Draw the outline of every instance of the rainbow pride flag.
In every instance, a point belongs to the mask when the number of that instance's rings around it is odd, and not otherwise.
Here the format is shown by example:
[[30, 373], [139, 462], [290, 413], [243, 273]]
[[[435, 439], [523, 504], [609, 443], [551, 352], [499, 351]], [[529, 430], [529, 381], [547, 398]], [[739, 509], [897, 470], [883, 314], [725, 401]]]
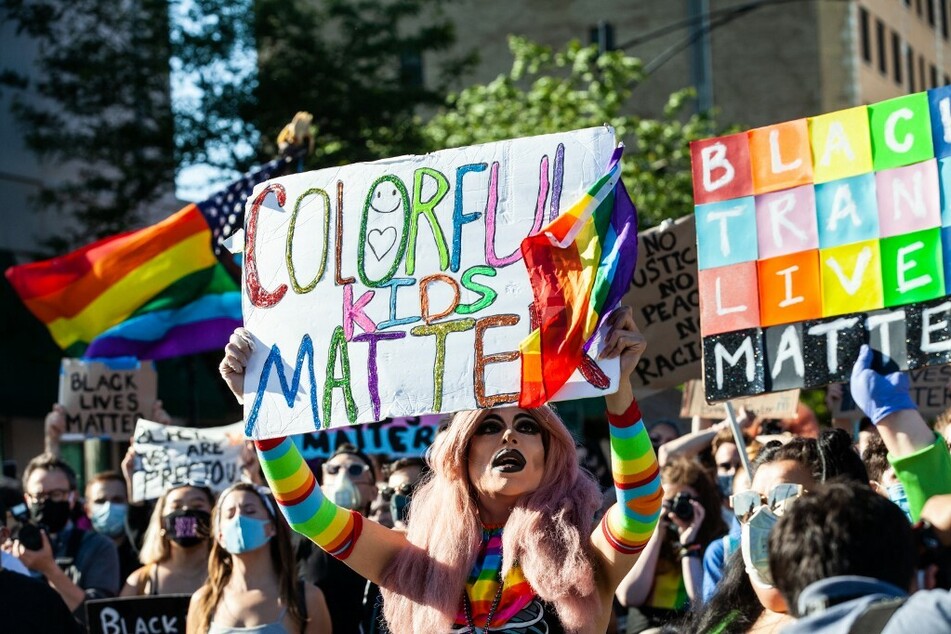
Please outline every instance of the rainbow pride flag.
[[193, 203], [153, 226], [109, 237], [57, 258], [8, 268], [6, 276], [29, 310], [44, 323], [66, 356], [83, 356], [87, 358], [132, 356], [141, 359], [162, 359], [222, 348], [235, 328], [242, 324], [240, 287], [219, 259], [221, 239], [243, 224], [243, 206], [253, 187], [291, 164], [295, 156], [285, 156], [257, 168], [205, 201]]
[[[149, 322], [150, 333], [159, 338], [173, 327], [166, 319], [169, 310], [180, 309], [203, 297], [210, 288], [221, 291], [218, 297], [229, 292], [238, 294], [239, 310], [214, 315], [217, 319], [230, 318], [231, 324], [240, 324], [240, 289], [229, 276], [225, 283], [215, 269], [223, 269], [211, 248], [211, 231], [198, 205], [190, 204], [175, 214], [153, 226], [103, 239], [60, 257], [10, 268], [5, 274], [30, 311], [47, 326], [53, 338], [69, 357], [87, 352], [90, 342], [111, 329], [114, 334], [128, 331], [116, 327], [134, 317], [133, 323]], [[162, 358], [166, 356], [140, 356], [140, 351], [149, 354], [141, 338], [129, 347], [118, 345], [114, 336], [96, 356], [135, 356], [139, 358]], [[178, 348], [196, 352], [203, 348], [202, 340]], [[203, 318], [189, 324], [196, 334], [203, 330], [199, 325]]]
[[618, 304], [630, 285], [637, 257], [637, 224], [636, 209], [620, 179], [623, 145], [615, 150], [603, 176], [570, 208], [538, 233], [523, 240], [521, 249], [533, 290], [539, 325], [520, 345], [522, 364], [519, 406], [527, 408], [540, 406], [552, 398], [580, 365], [595, 333], [605, 318]]

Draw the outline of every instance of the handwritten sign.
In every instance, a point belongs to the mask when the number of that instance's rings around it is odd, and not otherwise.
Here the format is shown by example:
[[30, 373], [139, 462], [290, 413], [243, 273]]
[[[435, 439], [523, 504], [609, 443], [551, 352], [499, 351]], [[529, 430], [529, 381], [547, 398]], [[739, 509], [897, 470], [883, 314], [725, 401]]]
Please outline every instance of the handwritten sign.
[[240, 479], [239, 459], [244, 445], [243, 424], [240, 422], [218, 428], [196, 428], [165, 425], [142, 419], [137, 422], [133, 439], [133, 449], [137, 457], [132, 478], [133, 501], [155, 499], [162, 495], [170, 484], [192, 481], [202, 482], [218, 493]]
[[694, 217], [689, 216], [639, 233], [638, 260], [630, 290], [622, 301], [633, 308], [636, 322], [649, 344], [632, 377], [632, 383], [638, 396], [645, 396], [664, 388], [678, 386], [688, 380], [702, 377], [702, 350], [700, 336], [700, 303], [697, 276], [697, 255]]
[[[922, 368], [917, 370], [910, 370], [908, 374], [911, 382], [910, 395], [922, 415], [927, 418], [932, 418], [951, 408], [951, 391], [949, 387], [951, 383], [951, 366], [947, 365]], [[851, 418], [856, 419], [866, 416], [855, 403], [851, 396], [848, 382], [843, 387], [843, 397], [831, 413], [833, 418]]]
[[861, 345], [867, 342], [880, 353], [876, 363], [911, 370], [951, 363], [951, 196], [951, 116], [951, 85], [882, 102], [692, 143], [692, 152], [706, 398], [713, 400], [847, 381]]
[[[582, 196], [603, 175], [615, 147], [614, 130], [604, 127], [568, 133], [534, 137], [304, 173], [273, 180], [255, 189], [246, 211], [244, 319], [256, 345], [246, 371], [245, 416], [248, 436], [263, 438], [402, 417], [488, 407], [517, 402], [521, 384], [519, 344], [533, 329], [533, 294], [520, 249], [521, 240], [539, 230]], [[619, 367], [615, 360], [586, 365], [553, 400], [600, 395], [616, 389]]]
[[186, 634], [186, 620], [190, 596], [186, 594], [171, 594], [158, 596], [113, 598], [85, 601], [84, 606], [86, 611], [89, 634]]
[[[774, 418], [783, 419], [797, 416], [800, 391], [797, 389], [731, 400], [736, 411], [743, 407], [760, 418]], [[704, 398], [704, 388], [701, 380], [690, 380], [684, 386], [684, 391], [680, 416], [685, 418], [695, 416], [706, 418], [724, 419], [727, 415], [722, 404], [709, 404]]]
[[129, 440], [138, 419], [151, 414], [157, 395], [157, 376], [152, 362], [143, 362], [130, 358], [92, 361], [77, 359], [63, 359], [61, 365], [58, 402], [66, 409], [66, 433], [92, 437], [107, 436], [115, 440]]
[[305, 460], [328, 459], [337, 447], [346, 443], [353, 445], [365, 453], [375, 455], [383, 455], [391, 459], [423, 456], [434, 439], [440, 423], [449, 418], [438, 415], [427, 415], [423, 416], [389, 419], [379, 422], [356, 426], [306, 434], [301, 437], [300, 448]]

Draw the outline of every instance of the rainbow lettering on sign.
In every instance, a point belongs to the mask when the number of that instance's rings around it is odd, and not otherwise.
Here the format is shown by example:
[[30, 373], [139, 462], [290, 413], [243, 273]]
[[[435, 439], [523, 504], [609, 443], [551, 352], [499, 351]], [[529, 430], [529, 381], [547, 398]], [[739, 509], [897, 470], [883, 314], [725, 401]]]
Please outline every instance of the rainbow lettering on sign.
[[951, 362], [951, 218], [951, 85], [926, 92], [692, 143], [691, 148], [697, 234], [706, 395], [709, 401], [846, 380], [862, 343], [869, 343], [882, 354], [876, 361], [906, 369]]

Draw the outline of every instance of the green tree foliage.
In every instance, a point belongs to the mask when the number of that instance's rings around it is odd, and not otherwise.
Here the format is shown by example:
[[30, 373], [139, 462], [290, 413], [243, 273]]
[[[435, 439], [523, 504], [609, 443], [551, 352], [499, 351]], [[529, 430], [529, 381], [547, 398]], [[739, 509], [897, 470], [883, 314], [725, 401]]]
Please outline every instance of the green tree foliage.
[[514, 59], [511, 70], [487, 84], [471, 86], [450, 97], [450, 106], [424, 125], [424, 134], [431, 148], [453, 147], [607, 124], [613, 126], [626, 147], [623, 163], [623, 178], [638, 208], [640, 225], [651, 226], [666, 218], [675, 218], [691, 213], [693, 209], [689, 141], [710, 137], [721, 132], [714, 120], [706, 115], [687, 115], [685, 111], [692, 97], [692, 91], [684, 90], [670, 96], [661, 119], [651, 119], [628, 114], [631, 99], [644, 74], [641, 61], [616, 50], [600, 55], [595, 47], [583, 47], [576, 41], [557, 52], [519, 37], [511, 37], [509, 43]]
[[[175, 169], [201, 163], [242, 170], [276, 156], [275, 136], [299, 109], [314, 113], [317, 150], [308, 165], [309, 169], [419, 151], [424, 147], [415, 113], [418, 107], [443, 104], [448, 83], [472, 62], [472, 57], [440, 55], [445, 61], [425, 71], [429, 80], [424, 87], [414, 71], [428, 53], [445, 52], [454, 41], [453, 26], [442, 10], [447, 0], [0, 0], [0, 14], [38, 42], [38, 73], [30, 78], [0, 72], [0, 85], [14, 94], [13, 112], [24, 127], [26, 144], [48, 164], [74, 167], [71, 177], [42, 189], [37, 207], [74, 216], [80, 228], [52, 247], [58, 251], [141, 224], [136, 212], [173, 188]], [[173, 65], [191, 83], [173, 113], [170, 101], [170, 69]]]
[[2, 74], [4, 90], [11, 93], [11, 107], [20, 124], [26, 144], [44, 163], [62, 165], [68, 176], [43, 188], [36, 201], [38, 208], [55, 214], [70, 213], [78, 220], [78, 228], [70, 229], [67, 223], [51, 245], [57, 251], [102, 236], [114, 234], [141, 220], [134, 214], [170, 189], [174, 174], [172, 116], [168, 96], [168, 70], [169, 46], [166, 0], [79, 0], [59, 1], [1, 0], [0, 15], [36, 41], [38, 72], [30, 79], [7, 70]]

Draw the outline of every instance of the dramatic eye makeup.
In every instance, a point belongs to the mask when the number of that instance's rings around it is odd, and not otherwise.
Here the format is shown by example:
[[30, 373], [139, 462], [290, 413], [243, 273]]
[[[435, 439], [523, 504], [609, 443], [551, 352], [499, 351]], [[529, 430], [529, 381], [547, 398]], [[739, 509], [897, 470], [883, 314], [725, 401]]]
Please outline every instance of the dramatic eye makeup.
[[488, 435], [498, 433], [503, 430], [504, 425], [500, 417], [496, 415], [487, 415], [477, 427], [475, 433], [477, 435]]

